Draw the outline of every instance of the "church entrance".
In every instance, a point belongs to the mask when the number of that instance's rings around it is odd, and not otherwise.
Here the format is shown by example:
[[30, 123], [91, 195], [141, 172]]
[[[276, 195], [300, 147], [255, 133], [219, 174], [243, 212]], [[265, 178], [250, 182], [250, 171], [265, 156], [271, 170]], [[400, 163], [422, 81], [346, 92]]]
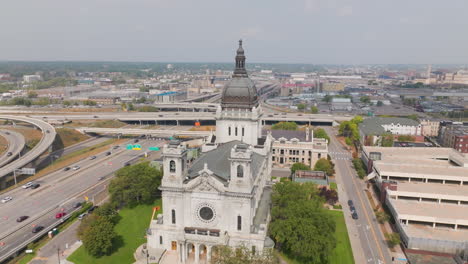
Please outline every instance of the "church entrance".
[[175, 250], [173, 251], [177, 250], [177, 242], [176, 241], [172, 241], [171, 244], [171, 250]]

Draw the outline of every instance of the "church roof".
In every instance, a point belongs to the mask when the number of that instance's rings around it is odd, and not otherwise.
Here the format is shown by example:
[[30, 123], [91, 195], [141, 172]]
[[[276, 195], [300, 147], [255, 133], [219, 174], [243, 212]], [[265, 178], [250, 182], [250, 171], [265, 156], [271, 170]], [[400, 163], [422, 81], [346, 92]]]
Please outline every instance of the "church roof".
[[236, 60], [236, 67], [233, 75], [231, 80], [227, 83], [223, 90], [221, 100], [221, 106], [224, 108], [245, 108], [250, 109], [253, 107], [258, 105], [258, 95], [257, 90], [252, 80], [248, 76], [247, 72], [245, 68], [245, 58], [244, 51], [242, 47], [242, 40], [239, 41], [239, 46], [235, 60]]
[[[200, 171], [204, 169], [205, 162], [208, 166], [208, 169], [212, 171], [216, 176], [225, 181], [230, 180], [230, 163], [229, 159], [231, 150], [235, 145], [239, 145], [244, 144], [240, 141], [235, 140], [222, 144], [220, 144], [217, 148], [202, 154], [202, 156], [196, 160], [194, 162], [188, 171], [188, 176], [190, 179], [194, 178], [198, 176]], [[265, 157], [253, 151], [251, 165], [253, 178], [256, 178], [261, 168], [262, 163]]]

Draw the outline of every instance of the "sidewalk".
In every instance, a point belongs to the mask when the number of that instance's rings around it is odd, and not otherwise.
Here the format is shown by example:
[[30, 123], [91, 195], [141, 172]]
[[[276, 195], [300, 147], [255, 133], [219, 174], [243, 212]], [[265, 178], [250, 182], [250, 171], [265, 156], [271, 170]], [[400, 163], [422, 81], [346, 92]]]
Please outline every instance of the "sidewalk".
[[66, 258], [81, 246], [82, 242], [77, 239], [76, 232], [78, 227], [81, 221], [76, 221], [71, 225], [65, 230], [61, 232], [45, 245], [37, 251], [37, 256], [33, 260], [28, 263], [33, 264], [58, 264], [60, 259], [60, 264], [67, 263], [72, 263], [66, 260]]

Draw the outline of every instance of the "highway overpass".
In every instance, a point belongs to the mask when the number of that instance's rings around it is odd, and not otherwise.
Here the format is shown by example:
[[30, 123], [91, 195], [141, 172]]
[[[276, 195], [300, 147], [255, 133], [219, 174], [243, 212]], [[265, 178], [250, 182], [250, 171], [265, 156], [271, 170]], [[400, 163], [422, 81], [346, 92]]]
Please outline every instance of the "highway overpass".
[[154, 106], [163, 111], [171, 110], [174, 111], [174, 110], [178, 111], [182, 110], [189, 111], [210, 111], [215, 112], [219, 104], [213, 103], [196, 103], [192, 102], [188, 103], [183, 103], [176, 102], [172, 103], [155, 103]]
[[9, 120], [19, 122], [25, 122], [31, 124], [35, 126], [42, 131], [42, 137], [38, 144], [35, 147], [20, 158], [6, 165], [0, 169], [0, 187], [3, 188], [5, 187], [8, 180], [7, 176], [14, 173], [15, 170], [20, 169], [34, 160], [47, 151], [54, 141], [56, 136], [56, 132], [53, 126], [41, 120], [25, 117], [5, 115], [0, 115], [0, 119]]
[[185, 137], [198, 138], [207, 137], [212, 133], [208, 131], [195, 131], [173, 130], [166, 130], [144, 129], [120, 128], [104, 128], [84, 127], [75, 129], [83, 133], [109, 134], [135, 135], [148, 135], [156, 137]]
[[[1, 129], [0, 132], [1, 136], [2, 136], [6, 139], [8, 143], [8, 147], [5, 151], [0, 157], [0, 167], [1, 167], [8, 163], [18, 156], [24, 148], [25, 144], [25, 140], [24, 136], [20, 133], [13, 131], [9, 130], [5, 130]], [[8, 153], [12, 153], [9, 156]]]

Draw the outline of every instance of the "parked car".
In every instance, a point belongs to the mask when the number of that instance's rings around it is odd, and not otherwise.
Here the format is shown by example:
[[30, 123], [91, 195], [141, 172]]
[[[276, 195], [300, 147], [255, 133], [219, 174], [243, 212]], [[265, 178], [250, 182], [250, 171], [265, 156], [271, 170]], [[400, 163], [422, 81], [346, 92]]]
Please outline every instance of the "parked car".
[[78, 218], [80, 220], [82, 220], [87, 214], [88, 213], [83, 213], [79, 215]]
[[34, 183], [35, 182], [29, 182], [25, 184], [21, 187], [24, 189], [30, 188]]
[[19, 222], [21, 222], [29, 218], [29, 216], [21, 216], [19, 217], [18, 217], [16, 221]]
[[92, 156], [91, 155], [90, 160], [93, 160], [97, 158], [96, 156]]
[[66, 167], [65, 166], [64, 171], [67, 171], [71, 169], [70, 167]]
[[105, 177], [101, 176], [103, 177], [99, 177], [98, 180], [101, 181], [105, 179]]
[[358, 216], [356, 212], [353, 212], [352, 214], [352, 218], [356, 220], [358, 219]]
[[81, 206], [83, 204], [80, 202], [78, 202], [74, 204], [73, 208], [77, 208]]
[[37, 233], [44, 229], [44, 227], [42, 226], [36, 226], [32, 229], [32, 233]]
[[356, 212], [356, 210], [354, 206], [352, 206], [354, 205], [350, 206], [350, 211], [352, 212]]
[[348, 200], [348, 204], [349, 206], [353, 206], [353, 201], [352, 200]]
[[77, 170], [80, 169], [80, 166], [77, 165], [72, 167], [73, 170]]
[[1, 201], [2, 203], [6, 203], [12, 200], [12, 197], [10, 196], [6, 196], [8, 197], [4, 197]]
[[36, 189], [41, 186], [40, 185], [39, 183], [38, 183], [33, 183], [35, 184], [31, 185], [31, 189]]
[[126, 168], [126, 166], [130, 166], [131, 164], [128, 162], [127, 161], [124, 165]]
[[89, 208], [88, 213], [92, 213], [95, 209], [99, 208], [99, 206], [91, 206], [93, 207]]
[[10, 132], [6, 131], [5, 132], [6, 135], [10, 135]]
[[59, 219], [65, 216], [66, 214], [66, 212], [60, 212], [56, 214], [55, 217], [57, 219]]

